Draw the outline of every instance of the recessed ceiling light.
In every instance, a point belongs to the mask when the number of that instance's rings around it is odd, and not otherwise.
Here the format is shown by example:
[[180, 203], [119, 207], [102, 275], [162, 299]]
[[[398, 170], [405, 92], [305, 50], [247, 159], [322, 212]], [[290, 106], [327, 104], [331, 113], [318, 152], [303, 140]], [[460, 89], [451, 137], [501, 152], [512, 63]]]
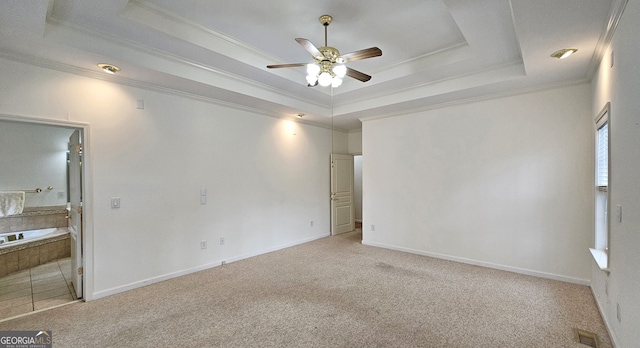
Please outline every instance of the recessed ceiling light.
[[561, 59], [567, 58], [579, 50], [575, 48], [570, 48], [568, 49], [562, 49], [555, 52], [551, 54], [551, 57]]
[[97, 65], [100, 68], [105, 72], [110, 74], [114, 74], [119, 71], [120, 71], [120, 68], [116, 66], [108, 64], [104, 64], [102, 63]]
[[301, 118], [305, 115], [301, 113], [299, 113], [294, 115], [298, 118]]

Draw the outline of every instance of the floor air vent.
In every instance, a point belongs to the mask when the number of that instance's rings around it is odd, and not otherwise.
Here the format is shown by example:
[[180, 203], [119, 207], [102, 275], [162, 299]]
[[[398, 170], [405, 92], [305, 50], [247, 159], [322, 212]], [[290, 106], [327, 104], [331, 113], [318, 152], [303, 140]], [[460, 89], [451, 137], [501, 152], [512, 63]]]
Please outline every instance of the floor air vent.
[[578, 342], [585, 345], [589, 347], [598, 348], [598, 344], [597, 335], [594, 333], [578, 329], [575, 329], [576, 337]]

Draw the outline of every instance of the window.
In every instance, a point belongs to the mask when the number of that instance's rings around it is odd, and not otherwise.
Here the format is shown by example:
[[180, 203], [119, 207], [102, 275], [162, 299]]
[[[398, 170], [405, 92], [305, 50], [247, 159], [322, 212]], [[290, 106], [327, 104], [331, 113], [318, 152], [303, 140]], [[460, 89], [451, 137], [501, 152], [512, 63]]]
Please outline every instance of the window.
[[596, 133], [595, 184], [596, 188], [595, 199], [595, 246], [591, 251], [599, 267], [606, 271], [608, 267], [608, 257], [609, 223], [608, 219], [609, 205], [609, 130], [609, 103], [603, 110], [596, 119]]

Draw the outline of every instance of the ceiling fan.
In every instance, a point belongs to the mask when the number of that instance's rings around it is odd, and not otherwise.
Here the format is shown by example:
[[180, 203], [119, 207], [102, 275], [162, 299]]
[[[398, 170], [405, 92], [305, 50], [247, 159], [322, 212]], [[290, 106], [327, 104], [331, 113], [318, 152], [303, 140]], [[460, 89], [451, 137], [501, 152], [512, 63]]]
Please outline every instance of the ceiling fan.
[[325, 41], [323, 47], [318, 48], [309, 40], [302, 38], [295, 39], [303, 48], [313, 56], [314, 63], [299, 63], [272, 65], [266, 67], [270, 69], [276, 68], [307, 67], [307, 78], [308, 86], [312, 87], [317, 85], [337, 87], [342, 84], [342, 79], [345, 75], [361, 81], [366, 82], [370, 80], [371, 76], [361, 72], [345, 66], [344, 63], [380, 56], [382, 55], [382, 51], [377, 47], [373, 47], [341, 55], [336, 48], [328, 46], [327, 41], [327, 28], [333, 19], [330, 15], [323, 15], [319, 19], [325, 30]]

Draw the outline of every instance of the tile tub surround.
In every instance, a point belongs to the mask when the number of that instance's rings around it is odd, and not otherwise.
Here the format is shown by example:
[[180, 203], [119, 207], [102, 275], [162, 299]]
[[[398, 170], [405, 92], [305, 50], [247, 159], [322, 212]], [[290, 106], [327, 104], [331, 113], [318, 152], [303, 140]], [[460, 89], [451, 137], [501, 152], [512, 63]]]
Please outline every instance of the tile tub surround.
[[49, 207], [31, 207], [25, 208], [22, 214], [12, 215], [12, 216], [0, 218], [0, 233], [25, 231], [56, 227], [67, 227], [68, 223], [67, 216], [68, 212], [65, 206], [51, 206]]
[[53, 237], [13, 246], [8, 245], [0, 249], [0, 277], [2, 277], [16, 272], [27, 269], [56, 260], [70, 257], [70, 235], [68, 232]]

